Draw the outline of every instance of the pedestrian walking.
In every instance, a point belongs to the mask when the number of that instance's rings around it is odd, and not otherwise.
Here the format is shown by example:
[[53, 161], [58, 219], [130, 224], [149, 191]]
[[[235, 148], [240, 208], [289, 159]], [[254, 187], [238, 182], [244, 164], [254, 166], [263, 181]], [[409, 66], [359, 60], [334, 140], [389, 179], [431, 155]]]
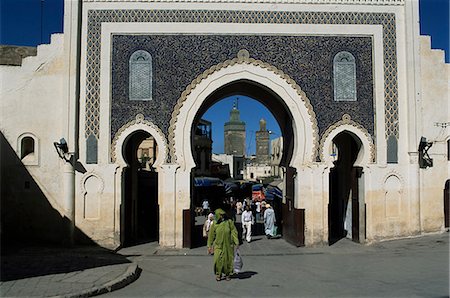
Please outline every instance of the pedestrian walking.
[[266, 204], [266, 209], [264, 212], [264, 219], [265, 233], [266, 235], [269, 239], [275, 236], [275, 221], [276, 223], [275, 213], [270, 204]]
[[220, 281], [222, 277], [224, 273], [226, 280], [230, 280], [230, 277], [233, 272], [234, 247], [238, 248], [239, 242], [238, 237], [238, 233], [233, 221], [228, 218], [224, 210], [219, 208], [215, 212], [215, 222], [211, 227], [209, 232], [207, 244], [209, 254], [214, 253], [214, 272], [216, 276], [216, 280]]
[[208, 199], [205, 198], [202, 203], [203, 215], [207, 215], [210, 211], [210, 208]]
[[260, 220], [261, 206], [261, 202], [257, 201], [255, 202], [256, 208], [256, 218], [258, 222]]
[[239, 215], [243, 212], [242, 211], [243, 203], [241, 201], [237, 201], [236, 206], [236, 214]]
[[203, 226], [203, 237], [206, 238], [208, 237], [209, 231], [214, 221], [214, 215], [213, 213], [209, 213], [207, 218]]
[[242, 214], [242, 218], [241, 216], [242, 222], [242, 228], [243, 232], [242, 236], [243, 240], [245, 240], [249, 243], [251, 242], [251, 238], [252, 226], [254, 224], [254, 220], [253, 215], [250, 209], [250, 206], [246, 205], [245, 210]]

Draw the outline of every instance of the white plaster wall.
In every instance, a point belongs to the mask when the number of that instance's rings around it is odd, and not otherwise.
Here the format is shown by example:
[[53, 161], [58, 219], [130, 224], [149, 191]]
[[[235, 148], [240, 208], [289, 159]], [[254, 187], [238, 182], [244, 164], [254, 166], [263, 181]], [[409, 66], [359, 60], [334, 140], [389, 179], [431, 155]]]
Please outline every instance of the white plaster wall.
[[[99, 165], [88, 165], [88, 171], [97, 173], [103, 177], [107, 194], [101, 197], [105, 203], [102, 216], [98, 223], [105, 223], [104, 231], [96, 231], [96, 224], [85, 223], [86, 228], [96, 239], [117, 237], [110, 228], [117, 233], [119, 212], [117, 193], [111, 195], [111, 184], [116, 183], [115, 190], [121, 181], [113, 165], [109, 166], [108, 161], [110, 154], [110, 140], [102, 136], [109, 136], [110, 70], [111, 34], [118, 33], [134, 33], [138, 34], [155, 33], [169, 34], [184, 33], [208, 34], [213, 33], [277, 34], [362, 35], [372, 36], [374, 41], [374, 89], [376, 129], [375, 164], [367, 162], [369, 154], [365, 154], [364, 175], [364, 201], [367, 207], [367, 242], [389, 238], [402, 237], [419, 233], [423, 231], [438, 231], [440, 217], [434, 210], [440, 207], [436, 194], [444, 185], [430, 177], [438, 177], [438, 181], [448, 176], [448, 161], [445, 167], [436, 166], [423, 172], [423, 179], [420, 180], [413, 149], [411, 133], [420, 123], [416, 123], [411, 114], [417, 112], [409, 107], [415, 98], [411, 96], [416, 90], [412, 82], [414, 78], [409, 75], [411, 62], [415, 66], [415, 56], [409, 54], [408, 49], [416, 36], [407, 30], [409, 23], [414, 20], [401, 1], [389, 2], [396, 5], [341, 5], [328, 1], [326, 5], [315, 4], [307, 5], [300, 2], [270, 4], [266, 3], [253, 4], [243, 3], [173, 3], [169, 2], [152, 4], [152, 9], [223, 9], [238, 10], [339, 11], [389, 12], [396, 14], [400, 132], [399, 149], [399, 164], [393, 165], [386, 164], [386, 142], [384, 136], [384, 70], [382, 64], [383, 54], [382, 33], [381, 26], [327, 25], [312, 25], [248, 24], [244, 26], [237, 24], [204, 24], [158, 23], [104, 23], [102, 27], [100, 112], [101, 116], [99, 147]], [[306, 208], [306, 240], [308, 245], [326, 242], [328, 234], [327, 210], [329, 165], [312, 163], [308, 165], [297, 165], [298, 174], [303, 178], [295, 181], [300, 194], [295, 202], [295, 208]], [[181, 246], [182, 236], [182, 210], [189, 208], [189, 170], [185, 171], [186, 164], [182, 163], [173, 165], [163, 165], [161, 171], [161, 221], [160, 244], [166, 246]], [[139, 2], [99, 2], [85, 2], [83, 16], [83, 34], [81, 82], [85, 82], [85, 70], [87, 23], [87, 13], [89, 9], [148, 9], [148, 4]], [[386, 187], [386, 182], [390, 176], [396, 176], [401, 187], [398, 200], [398, 215], [386, 210]], [[425, 90], [423, 96], [433, 97], [434, 78], [422, 86]], [[423, 106], [423, 117], [428, 121], [436, 116], [431, 103], [428, 109]], [[436, 162], [443, 157], [438, 157], [441, 146], [436, 143], [431, 151]], [[80, 156], [85, 156], [86, 150], [83, 136], [80, 141]], [[84, 127], [84, 102], [81, 102], [80, 127]], [[174, 136], [181, 142], [189, 140], [187, 134]], [[434, 76], [442, 81], [442, 76], [435, 68]], [[196, 102], [188, 107], [195, 110], [200, 102]], [[80, 200], [79, 196], [83, 190], [79, 188], [77, 196], [77, 207]], [[435, 126], [423, 130], [430, 135]], [[83, 181], [80, 176], [77, 180], [77, 186]], [[387, 4], [376, 1], [370, 3]], [[85, 94], [83, 84], [81, 94]], [[446, 93], [448, 97], [448, 83]], [[188, 156], [181, 157], [188, 160]]]
[[[83, 165], [86, 169], [86, 174], [78, 173], [76, 176], [75, 188], [76, 192], [75, 209], [75, 220], [77, 228], [79, 229], [90, 238], [102, 246], [110, 248], [114, 248], [120, 246], [120, 206], [121, 200], [116, 197], [121, 194], [120, 189], [116, 189], [117, 181], [121, 186], [122, 178], [122, 172], [118, 165], [111, 164], [109, 165], [95, 166]], [[91, 200], [95, 206], [99, 211], [97, 216], [86, 214], [86, 208], [90, 208], [86, 200], [88, 196], [92, 196]], [[88, 188], [88, 180], [94, 178], [95, 185]]]
[[443, 216], [443, 190], [445, 185], [445, 181], [450, 178], [449, 167], [449, 163], [447, 155], [447, 141], [450, 137], [450, 126], [442, 127], [437, 125], [450, 122], [450, 64], [446, 64], [444, 58], [444, 51], [431, 49], [431, 41], [429, 36], [420, 36], [420, 43], [421, 91], [422, 91], [421, 112], [423, 121], [422, 124], [422, 135], [427, 138], [427, 142], [433, 142], [433, 146], [429, 150], [430, 157], [433, 158], [433, 167], [420, 170], [422, 179], [420, 185], [422, 197], [421, 203], [421, 224], [423, 232], [429, 232], [438, 230], [443, 228], [444, 221]]
[[18, 140], [19, 136], [24, 133], [32, 133], [38, 140], [39, 149], [38, 164], [27, 166], [27, 169], [33, 177], [53, 207], [63, 214], [64, 204], [62, 200], [62, 181], [59, 177], [62, 171], [63, 163], [58, 156], [53, 145], [53, 141], [59, 141], [64, 135], [63, 129], [67, 112], [63, 110], [64, 106], [64, 91], [63, 84], [65, 79], [64, 38], [63, 34], [54, 34], [51, 38], [51, 44], [38, 46], [37, 56], [24, 58], [21, 66], [0, 66], [0, 129], [16, 153], [20, 156]]

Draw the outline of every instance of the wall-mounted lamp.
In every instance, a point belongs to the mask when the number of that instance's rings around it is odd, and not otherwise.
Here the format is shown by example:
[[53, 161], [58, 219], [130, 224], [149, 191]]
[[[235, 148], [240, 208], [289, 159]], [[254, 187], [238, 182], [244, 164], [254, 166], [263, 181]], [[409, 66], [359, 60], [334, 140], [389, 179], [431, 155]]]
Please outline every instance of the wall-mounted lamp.
[[419, 156], [419, 167], [422, 168], [432, 167], [433, 165], [433, 159], [428, 155], [428, 151], [431, 147], [433, 144], [433, 142], [427, 142], [426, 138], [422, 136], [420, 141], [418, 150]]
[[68, 146], [66, 140], [63, 138], [61, 138], [59, 142], [60, 143], [56, 142], [53, 143], [56, 150], [60, 158], [66, 161], [66, 162], [70, 162], [71, 160], [72, 154], [68, 152]]

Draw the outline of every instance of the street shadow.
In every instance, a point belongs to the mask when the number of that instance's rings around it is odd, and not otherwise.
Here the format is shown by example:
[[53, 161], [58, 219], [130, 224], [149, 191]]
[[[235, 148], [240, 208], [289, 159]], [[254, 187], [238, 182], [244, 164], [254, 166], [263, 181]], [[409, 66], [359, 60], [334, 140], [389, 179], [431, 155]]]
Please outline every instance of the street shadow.
[[98, 246], [90, 245], [84, 245], [72, 247], [52, 246], [48, 247], [38, 246], [31, 246], [15, 250], [1, 256], [0, 280], [2, 282], [27, 278], [57, 274], [67, 273], [100, 267], [119, 264], [131, 263], [126, 257], [115, 253], [112, 251]]
[[78, 228], [74, 230], [75, 247], [70, 238], [72, 226], [71, 221], [52, 206], [41, 188], [19, 158], [2, 133], [0, 131], [0, 208], [1, 216], [0, 243], [1, 253], [0, 282], [59, 273], [65, 273], [114, 264], [131, 263], [123, 256], [117, 255], [107, 249], [100, 247]]
[[258, 274], [257, 272], [251, 271], [243, 271], [245, 272], [241, 272], [233, 275], [233, 278], [236, 279], [246, 279], [250, 278], [254, 275]]

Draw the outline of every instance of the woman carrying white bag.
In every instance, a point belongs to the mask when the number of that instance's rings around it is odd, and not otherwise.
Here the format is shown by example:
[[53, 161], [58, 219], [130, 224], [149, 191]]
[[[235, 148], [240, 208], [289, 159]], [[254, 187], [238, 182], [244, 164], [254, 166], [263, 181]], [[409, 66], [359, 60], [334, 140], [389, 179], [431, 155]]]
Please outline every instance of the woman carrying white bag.
[[234, 251], [234, 273], [238, 274], [239, 273], [241, 272], [243, 266], [243, 262], [242, 258], [240, 254], [240, 253], [238, 246]]

